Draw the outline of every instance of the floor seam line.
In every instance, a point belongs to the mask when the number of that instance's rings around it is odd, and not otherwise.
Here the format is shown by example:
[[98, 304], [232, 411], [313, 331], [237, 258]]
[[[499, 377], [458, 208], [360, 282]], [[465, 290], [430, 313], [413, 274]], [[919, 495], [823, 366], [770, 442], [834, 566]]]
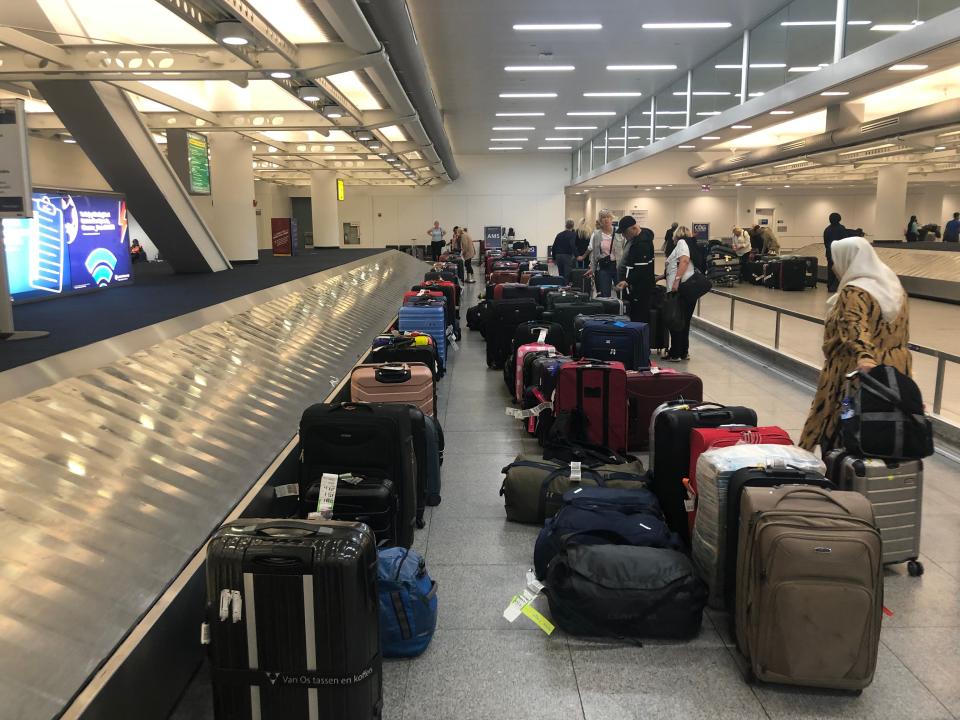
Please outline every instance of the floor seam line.
[[904, 669], [912, 675], [915, 679], [941, 706], [948, 714], [952, 718], [956, 720], [957, 716], [952, 711], [944, 702], [910, 667], [883, 639], [881, 635], [880, 643], [900, 662]]
[[579, 683], [579, 679], [577, 673], [575, 664], [572, 653], [572, 649], [570, 645], [570, 638], [565, 636], [564, 641], [568, 652], [568, 656], [570, 660], [571, 669], [573, 673], [578, 696], [578, 700], [580, 705], [582, 719], [586, 720], [586, 714], [583, 702], [583, 699]]

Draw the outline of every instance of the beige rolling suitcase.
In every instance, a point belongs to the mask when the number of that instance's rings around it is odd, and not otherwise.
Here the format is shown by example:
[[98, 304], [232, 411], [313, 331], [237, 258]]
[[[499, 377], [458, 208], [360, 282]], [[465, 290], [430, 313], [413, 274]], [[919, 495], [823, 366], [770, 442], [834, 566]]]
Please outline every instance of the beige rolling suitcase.
[[746, 487], [741, 502], [736, 601], [736, 633], [738, 646], [749, 661], [753, 677], [762, 681], [857, 691], [871, 684], [876, 666], [883, 605], [882, 544], [869, 500], [860, 493], [833, 491], [802, 485], [770, 488]]
[[423, 363], [404, 363], [402, 364], [375, 364], [358, 366], [353, 371], [351, 377], [351, 400], [356, 402], [401, 403], [414, 405], [426, 415], [435, 416], [436, 386], [432, 371]]

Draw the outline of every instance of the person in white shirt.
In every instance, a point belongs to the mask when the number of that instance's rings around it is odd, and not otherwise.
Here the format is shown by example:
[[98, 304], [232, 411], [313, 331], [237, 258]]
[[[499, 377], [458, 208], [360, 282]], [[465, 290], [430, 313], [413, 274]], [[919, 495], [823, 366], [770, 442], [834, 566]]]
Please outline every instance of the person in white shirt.
[[691, 261], [690, 250], [686, 239], [681, 238], [676, 241], [674, 249], [667, 258], [665, 272], [661, 278], [665, 278], [668, 292], [676, 295], [680, 303], [684, 319], [683, 327], [677, 332], [670, 331], [671, 341], [667, 359], [672, 362], [678, 362], [689, 359], [689, 336], [690, 324], [696, 303], [687, 301], [679, 291], [682, 284], [694, 276], [695, 269]]
[[[589, 255], [590, 265], [586, 276], [594, 277], [598, 297], [611, 297], [613, 285], [617, 282], [618, 271], [617, 264], [623, 253], [624, 238], [618, 235], [613, 225], [613, 214], [608, 210], [602, 210], [599, 215], [599, 227], [592, 236], [586, 255]], [[583, 260], [585, 256], [581, 256], [577, 260]]]
[[431, 257], [433, 262], [438, 262], [444, 245], [444, 238], [446, 231], [442, 229], [438, 220], [435, 220], [434, 224], [426, 233], [431, 239]]

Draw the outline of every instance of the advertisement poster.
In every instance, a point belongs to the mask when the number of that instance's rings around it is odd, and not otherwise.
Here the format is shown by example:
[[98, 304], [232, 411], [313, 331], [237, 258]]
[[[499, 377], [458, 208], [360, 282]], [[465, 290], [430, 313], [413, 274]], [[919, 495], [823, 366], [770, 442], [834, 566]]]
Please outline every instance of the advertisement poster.
[[503, 229], [499, 226], [484, 226], [484, 248], [500, 248]]
[[74, 292], [122, 284], [131, 281], [131, 266], [125, 200], [114, 196], [37, 191], [32, 194], [33, 219], [5, 219], [3, 224], [9, 288], [15, 301], [61, 296]]
[[208, 149], [208, 141], [205, 135], [187, 132], [187, 153], [189, 180], [189, 193], [199, 195], [211, 195], [210, 167]]
[[271, 224], [272, 246], [274, 256], [290, 256], [293, 252], [292, 241], [293, 243], [291, 218], [271, 218]]
[[692, 232], [696, 239], [705, 241], [709, 240], [709, 235], [710, 223], [700, 223], [694, 222], [692, 225]]

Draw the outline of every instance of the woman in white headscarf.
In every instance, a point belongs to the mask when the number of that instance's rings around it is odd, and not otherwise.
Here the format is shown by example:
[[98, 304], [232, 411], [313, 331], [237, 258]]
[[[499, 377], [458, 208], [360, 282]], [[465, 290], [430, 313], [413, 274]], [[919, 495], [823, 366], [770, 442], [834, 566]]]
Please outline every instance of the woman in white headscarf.
[[845, 392], [846, 376], [857, 369], [868, 370], [879, 365], [889, 365], [910, 376], [912, 363], [908, 347], [909, 335], [909, 312], [907, 296], [896, 274], [879, 258], [871, 245], [861, 237], [851, 237], [833, 243], [834, 272], [840, 279], [838, 292], [829, 298], [822, 350], [826, 361], [819, 379], [818, 388], [802, 433], [799, 445], [810, 450], [819, 445], [823, 453], [840, 446], [839, 431], [840, 408]]

